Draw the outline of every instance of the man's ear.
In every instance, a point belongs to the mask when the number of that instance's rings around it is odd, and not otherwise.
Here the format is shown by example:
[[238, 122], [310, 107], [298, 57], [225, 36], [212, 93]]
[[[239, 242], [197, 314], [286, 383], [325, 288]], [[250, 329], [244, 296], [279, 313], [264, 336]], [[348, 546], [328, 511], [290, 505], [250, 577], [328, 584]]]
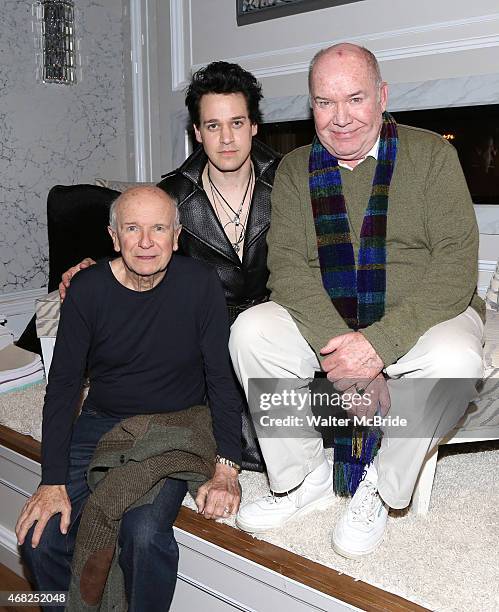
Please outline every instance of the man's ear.
[[380, 103], [382, 111], [383, 112], [386, 110], [388, 98], [388, 85], [385, 81], [381, 84], [380, 91]]
[[196, 125], [194, 124], [193, 123], [194, 134], [195, 132], [195, 137], [197, 142], [202, 144], [202, 136], [200, 131]]
[[178, 249], [178, 239], [182, 229], [182, 225], [179, 226], [179, 227], [174, 230], [174, 236], [173, 247], [173, 251], [177, 251]]
[[253, 123], [251, 127], [252, 131], [252, 136], [255, 137], [258, 131], [258, 125], [256, 122], [254, 125]]
[[117, 233], [111, 226], [107, 226], [109, 227], [107, 228], [113, 242], [113, 247], [116, 252], [120, 252], [120, 247], [118, 239]]

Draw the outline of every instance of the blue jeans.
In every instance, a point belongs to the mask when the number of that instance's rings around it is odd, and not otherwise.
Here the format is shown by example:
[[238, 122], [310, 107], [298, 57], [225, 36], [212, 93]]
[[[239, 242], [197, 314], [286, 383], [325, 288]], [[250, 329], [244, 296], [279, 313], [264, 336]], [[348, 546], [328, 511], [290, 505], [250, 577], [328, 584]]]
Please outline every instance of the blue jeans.
[[[178, 547], [175, 540], [172, 526], [187, 490], [187, 482], [168, 478], [153, 503], [132, 509], [125, 513], [121, 522], [118, 540], [120, 548], [119, 563], [123, 572], [129, 612], [151, 612], [168, 610], [172, 600], [176, 583], [178, 562]], [[37, 590], [68, 591], [71, 577], [71, 564], [81, 513], [90, 492], [86, 479], [86, 472], [99, 439], [122, 419], [105, 416], [85, 408], [74, 425], [71, 444], [67, 491], [72, 506], [70, 527], [66, 536], [60, 533], [60, 514], [53, 516], [47, 524], [37, 547], [32, 549], [31, 542], [34, 526], [29, 530], [22, 548], [22, 556], [31, 572]], [[61, 608], [47, 607], [43, 610], [60, 612]]]

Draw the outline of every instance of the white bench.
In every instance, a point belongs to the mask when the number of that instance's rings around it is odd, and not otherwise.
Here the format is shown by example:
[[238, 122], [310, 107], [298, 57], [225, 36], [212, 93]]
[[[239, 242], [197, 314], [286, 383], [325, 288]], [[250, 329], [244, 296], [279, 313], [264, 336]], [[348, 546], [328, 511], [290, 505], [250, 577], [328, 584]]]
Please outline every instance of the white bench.
[[499, 439], [498, 409], [499, 401], [499, 378], [496, 378], [494, 385], [496, 396], [486, 411], [483, 402], [483, 395], [477, 405], [472, 403], [456, 428], [441, 440], [440, 444], [429, 453], [422, 468], [413, 494], [411, 507], [412, 511], [423, 515], [428, 513], [438, 457], [438, 449], [440, 445], [487, 441]]
[[[454, 430], [442, 439], [439, 445], [495, 440], [499, 439], [499, 313], [487, 309], [487, 320], [485, 328], [485, 346], [484, 350], [485, 376], [479, 388], [480, 394], [477, 400], [470, 404], [466, 413]], [[413, 495], [411, 509], [418, 514], [426, 514], [429, 509], [438, 456], [438, 446], [428, 455], [420, 473]]]

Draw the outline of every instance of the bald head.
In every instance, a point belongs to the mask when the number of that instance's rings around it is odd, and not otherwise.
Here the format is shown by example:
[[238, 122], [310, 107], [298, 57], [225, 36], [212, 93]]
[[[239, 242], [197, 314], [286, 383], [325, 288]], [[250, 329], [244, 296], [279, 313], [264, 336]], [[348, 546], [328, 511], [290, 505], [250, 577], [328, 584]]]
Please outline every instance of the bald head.
[[109, 233], [113, 241], [115, 251], [120, 253], [122, 257], [113, 261], [117, 278], [126, 286], [135, 290], [142, 290], [144, 279], [148, 279], [149, 288], [163, 278], [174, 251], [178, 250], [178, 239], [181, 229], [177, 207], [174, 200], [161, 189], [153, 186], [141, 186], [131, 188], [122, 193], [111, 206]]
[[175, 199], [157, 186], [137, 186], [129, 188], [122, 193], [112, 202], [109, 213], [109, 225], [116, 232], [119, 222], [120, 213], [129, 205], [134, 204], [143, 205], [148, 203], [155, 203], [160, 206], [164, 205], [165, 209], [168, 210], [173, 217], [173, 225], [175, 230], [180, 227], [180, 220], [179, 213]]
[[326, 59], [336, 59], [340, 64], [343, 60], [348, 61], [357, 61], [360, 65], [364, 64], [365, 68], [375, 84], [376, 88], [380, 87], [382, 83], [381, 71], [377, 60], [374, 54], [367, 48], [350, 43], [339, 43], [328, 48], [320, 50], [313, 58], [310, 64], [308, 76], [308, 81], [309, 91], [312, 96], [313, 84], [313, 73], [316, 66]]
[[365, 48], [347, 43], [342, 43], [319, 52], [312, 61], [309, 76], [310, 97], [317, 137], [325, 148], [339, 160], [353, 167], [362, 161], [374, 147], [380, 134], [383, 113], [386, 108], [388, 91], [387, 84], [382, 82], [378, 64], [373, 54]]

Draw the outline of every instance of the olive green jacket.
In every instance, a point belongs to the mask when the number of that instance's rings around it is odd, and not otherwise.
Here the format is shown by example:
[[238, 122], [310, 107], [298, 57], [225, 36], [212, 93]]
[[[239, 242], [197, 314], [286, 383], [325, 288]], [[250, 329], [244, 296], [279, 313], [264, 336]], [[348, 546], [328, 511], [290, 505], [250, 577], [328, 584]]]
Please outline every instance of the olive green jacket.
[[[484, 317], [484, 303], [476, 294], [478, 267], [478, 232], [473, 206], [455, 148], [439, 135], [420, 129], [399, 125], [399, 145], [395, 167], [389, 191], [386, 244], [387, 252], [387, 281], [385, 314], [381, 320], [362, 330], [386, 366], [393, 363], [412, 348], [420, 336], [432, 326], [461, 314], [470, 304]], [[297, 149], [285, 156], [277, 172], [272, 193], [271, 225], [268, 235], [268, 262], [271, 299], [288, 310], [302, 334], [319, 357], [319, 351], [332, 337], [351, 331], [333, 305], [323, 286], [309, 188], [308, 164], [310, 145]], [[358, 255], [360, 230], [370, 194], [376, 163], [376, 159], [369, 157], [352, 170], [340, 169], [355, 255]]]
[[100, 439], [88, 469], [88, 483], [92, 492], [85, 504], [78, 531], [72, 563], [72, 574], [67, 607], [67, 612], [122, 612], [127, 609], [122, 573], [115, 553], [121, 519], [126, 510], [153, 502], [167, 477], [186, 480], [191, 494], [195, 497], [198, 487], [214, 475], [216, 444], [213, 436], [210, 412], [208, 406], [193, 406], [186, 409], [172, 412], [138, 415], [121, 421]]

